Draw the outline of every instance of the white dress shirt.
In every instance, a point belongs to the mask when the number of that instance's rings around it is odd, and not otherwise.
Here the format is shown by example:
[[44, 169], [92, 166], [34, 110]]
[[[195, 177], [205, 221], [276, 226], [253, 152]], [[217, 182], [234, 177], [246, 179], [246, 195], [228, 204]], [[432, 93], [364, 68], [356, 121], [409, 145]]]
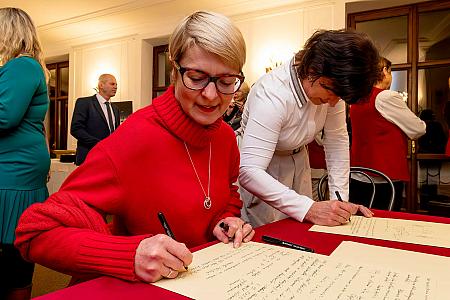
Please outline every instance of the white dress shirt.
[[[102, 110], [108, 124], [109, 128], [117, 128], [115, 122], [115, 118], [113, 109], [111, 105], [111, 101], [106, 100], [106, 99], [99, 94], [97, 92], [96, 96]], [[106, 102], [109, 102], [110, 104], [111, 111], [112, 117], [113, 127], [111, 127], [111, 124], [109, 124], [107, 109]]]
[[375, 102], [375, 107], [380, 114], [386, 119], [397, 126], [411, 139], [416, 139], [425, 134], [426, 130], [426, 123], [418, 117], [409, 109], [402, 96], [397, 92], [389, 90], [384, 90], [377, 95]]
[[[299, 194], [288, 186], [282, 184], [276, 178], [276, 174], [271, 175], [266, 172], [273, 158], [275, 150], [292, 150], [310, 143], [318, 132], [324, 129], [324, 138], [323, 142], [329, 178], [330, 199], [335, 199], [335, 191], [339, 191], [343, 199], [348, 200], [349, 152], [349, 141], [345, 118], [345, 103], [341, 100], [332, 108], [328, 104], [316, 105], [308, 100], [294, 71], [291, 60], [270, 72], [259, 79], [252, 88], [245, 106], [242, 123], [243, 137], [241, 148], [241, 161], [239, 181], [241, 186], [278, 210], [302, 222], [314, 201], [309, 196]], [[310, 177], [309, 167], [304, 174]], [[296, 163], [292, 160], [291, 167], [295, 168]], [[252, 206], [244, 200], [246, 207]], [[302, 178], [310, 182], [312, 178]], [[304, 156], [307, 161], [308, 156]]]

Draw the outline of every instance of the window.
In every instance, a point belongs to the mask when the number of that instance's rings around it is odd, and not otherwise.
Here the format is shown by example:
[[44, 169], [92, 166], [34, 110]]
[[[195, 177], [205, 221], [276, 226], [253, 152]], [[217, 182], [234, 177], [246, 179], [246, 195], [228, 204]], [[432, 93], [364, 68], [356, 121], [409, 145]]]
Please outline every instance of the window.
[[46, 65], [50, 72], [50, 78], [48, 86], [49, 90], [50, 105], [49, 110], [49, 121], [50, 125], [49, 136], [49, 143], [51, 150], [63, 150], [67, 149], [68, 111], [68, 92], [69, 70], [69, 61], [58, 63], [50, 64]]

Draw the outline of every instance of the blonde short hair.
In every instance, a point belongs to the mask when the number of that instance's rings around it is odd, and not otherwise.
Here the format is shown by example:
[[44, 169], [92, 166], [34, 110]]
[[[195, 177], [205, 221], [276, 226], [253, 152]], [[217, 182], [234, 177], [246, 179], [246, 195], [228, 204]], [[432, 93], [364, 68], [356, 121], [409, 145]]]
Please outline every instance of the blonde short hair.
[[28, 14], [24, 11], [18, 8], [5, 7], [7, 8], [0, 8], [0, 59], [2, 64], [6, 63], [10, 60], [20, 55], [27, 55], [32, 57], [38, 61], [44, 71], [47, 81], [49, 76], [49, 72], [46, 68], [41, 45], [39, 41], [34, 23]]
[[171, 36], [169, 42], [169, 55], [171, 61], [179, 61], [182, 57], [186, 50], [195, 45], [200, 47], [206, 51], [217, 55], [226, 65], [241, 71], [246, 59], [246, 48], [244, 39], [239, 29], [232, 23], [230, 19], [223, 15], [217, 13], [204, 11], [197, 11], [183, 19], [177, 26]]

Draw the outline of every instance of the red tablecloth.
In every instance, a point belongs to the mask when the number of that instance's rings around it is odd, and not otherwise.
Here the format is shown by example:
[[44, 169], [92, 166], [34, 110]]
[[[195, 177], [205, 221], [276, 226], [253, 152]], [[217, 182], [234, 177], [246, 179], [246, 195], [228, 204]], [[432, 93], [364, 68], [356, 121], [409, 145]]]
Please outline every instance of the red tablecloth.
[[[300, 223], [290, 219], [280, 221], [257, 228], [254, 241], [261, 242], [261, 235], [268, 235], [303, 245], [314, 249], [316, 253], [328, 255], [344, 240], [407, 250], [433, 254], [450, 257], [450, 249], [446, 248], [419, 245], [397, 242], [330, 234], [307, 231], [313, 224], [305, 223]], [[109, 277], [101, 277], [96, 279], [86, 282], [55, 292], [36, 298], [40, 300], [68, 299], [79, 299], [83, 300], [92, 299], [106, 299], [110, 300], [119, 299], [188, 299], [188, 298], [160, 288], [148, 284], [140, 283], [132, 283]], [[403, 213], [373, 210], [376, 217], [383, 217], [444, 223], [450, 224], [450, 218], [437, 217]]]

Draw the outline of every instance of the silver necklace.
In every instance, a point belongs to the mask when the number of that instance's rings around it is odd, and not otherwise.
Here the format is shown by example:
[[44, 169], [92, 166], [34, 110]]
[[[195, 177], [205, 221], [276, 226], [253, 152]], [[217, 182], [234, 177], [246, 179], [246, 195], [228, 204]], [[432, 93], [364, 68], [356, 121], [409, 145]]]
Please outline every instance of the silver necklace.
[[211, 143], [210, 141], [209, 150], [208, 173], [208, 180], [207, 193], [206, 193], [194, 164], [193, 160], [188, 149], [186, 142], [184, 142], [184, 145], [188, 155], [196, 176], [203, 192], [205, 197], [204, 200], [204, 208], [209, 210], [211, 207], [210, 188], [210, 178], [211, 156]]

